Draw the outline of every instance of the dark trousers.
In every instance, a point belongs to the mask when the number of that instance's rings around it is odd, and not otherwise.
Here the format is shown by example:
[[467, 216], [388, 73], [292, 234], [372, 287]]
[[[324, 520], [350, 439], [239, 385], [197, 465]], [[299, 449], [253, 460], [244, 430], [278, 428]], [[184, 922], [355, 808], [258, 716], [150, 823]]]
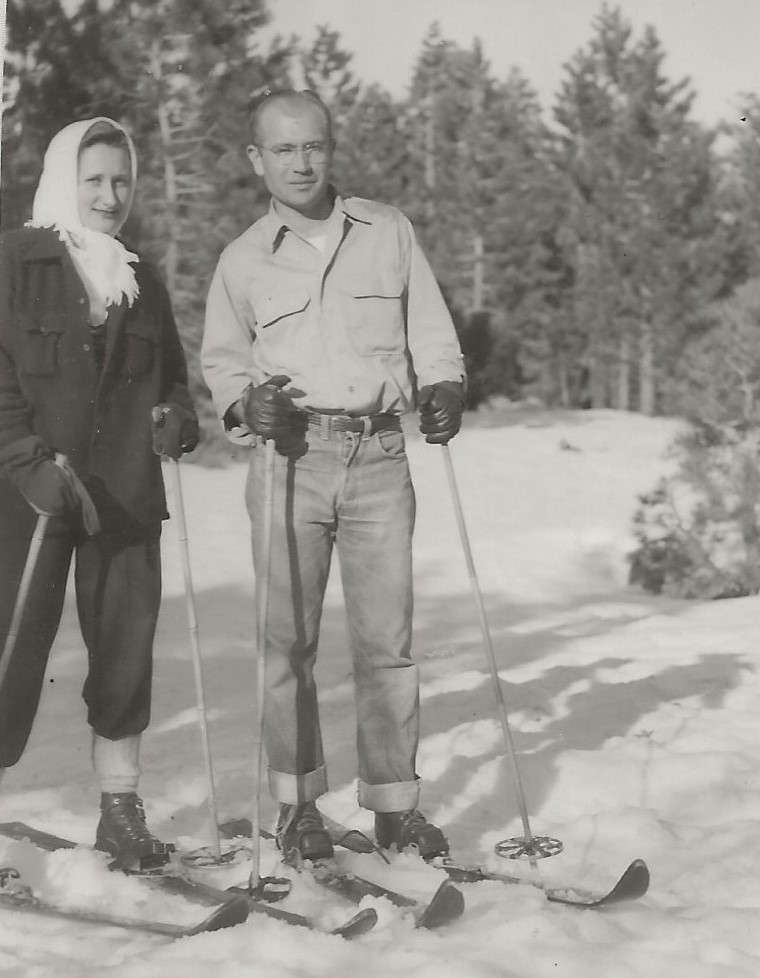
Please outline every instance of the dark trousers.
[[[83, 691], [90, 726], [102, 737], [115, 740], [144, 731], [150, 718], [153, 643], [161, 596], [160, 524], [129, 533], [107, 528], [92, 538], [63, 519], [52, 518], [40, 551], [12, 657], [0, 693], [0, 767], [10, 767], [20, 759], [29, 737], [39, 701], [49, 654], [59, 627], [72, 555], [75, 563], [74, 578], [79, 623], [88, 655], [88, 673]], [[5, 642], [36, 519], [34, 512], [17, 510], [12, 521], [10, 511], [0, 515], [0, 642]]]

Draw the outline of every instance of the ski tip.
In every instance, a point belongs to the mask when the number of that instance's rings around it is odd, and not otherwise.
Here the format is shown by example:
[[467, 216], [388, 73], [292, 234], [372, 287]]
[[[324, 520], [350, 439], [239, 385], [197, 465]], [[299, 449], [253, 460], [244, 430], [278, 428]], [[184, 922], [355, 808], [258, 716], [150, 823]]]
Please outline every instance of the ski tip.
[[613, 899], [619, 893], [626, 899], [636, 899], [644, 895], [648, 890], [651, 880], [649, 868], [643, 859], [634, 859], [627, 868], [610, 895]]
[[578, 895], [574, 895], [570, 892], [555, 890], [544, 890], [549, 901], [562, 903], [580, 908], [601, 908], [623, 902], [639, 899], [647, 892], [650, 881], [650, 875], [646, 863], [640, 859], [635, 859], [627, 868], [610, 891], [604, 895], [595, 897]]
[[15, 838], [21, 833], [32, 831], [30, 827], [25, 823], [17, 821], [0, 823], [0, 833]]
[[416, 923], [416, 927], [431, 929], [444, 925], [459, 917], [463, 914], [465, 907], [464, 897], [460, 890], [455, 886], [451, 880], [444, 880], [435, 893]]
[[629, 866], [627, 871], [634, 870], [638, 872], [645, 872], [648, 876], [649, 872], [648, 867], [645, 861], [639, 858], [632, 861]]
[[378, 920], [377, 912], [372, 908], [365, 908], [356, 914], [340, 927], [331, 932], [334, 936], [339, 936], [345, 939], [350, 940], [364, 934], [373, 929]]
[[210, 932], [235, 926], [244, 922], [249, 917], [250, 909], [248, 900], [242, 896], [224, 903], [216, 909], [196, 927], [189, 930], [186, 936], [192, 936], [199, 933]]

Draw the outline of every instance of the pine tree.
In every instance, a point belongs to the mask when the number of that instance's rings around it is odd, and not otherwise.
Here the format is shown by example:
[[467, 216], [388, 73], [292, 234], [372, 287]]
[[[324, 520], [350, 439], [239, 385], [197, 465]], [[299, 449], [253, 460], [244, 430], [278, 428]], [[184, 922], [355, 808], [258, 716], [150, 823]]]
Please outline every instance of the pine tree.
[[571, 180], [573, 208], [571, 226], [575, 239], [575, 300], [578, 319], [585, 317], [587, 325], [587, 362], [591, 376], [592, 404], [626, 406], [635, 386], [635, 401], [642, 412], [654, 413], [663, 371], [667, 372], [699, 305], [714, 297], [720, 285], [720, 270], [711, 247], [717, 227], [717, 218], [711, 136], [690, 119], [693, 95], [686, 80], [673, 84], [662, 73], [664, 54], [655, 32], [649, 27], [638, 41], [619, 11], [605, 6], [594, 24], [595, 33], [589, 45], [570, 61], [554, 114], [563, 131], [563, 166]]
[[353, 111], [360, 88], [359, 82], [355, 79], [349, 66], [353, 56], [342, 48], [339, 34], [325, 26], [321, 26], [311, 47], [301, 53], [301, 67], [306, 87], [319, 94], [330, 109], [334, 126], [338, 132], [342, 130]]
[[373, 85], [359, 92], [351, 112], [345, 117], [342, 125], [336, 129], [337, 143], [334, 172], [337, 186], [344, 195], [354, 195], [379, 200], [403, 208], [408, 195], [407, 190], [411, 181], [408, 139], [404, 124], [402, 107], [381, 86]]
[[471, 168], [478, 157], [481, 137], [477, 127], [485, 115], [485, 107], [492, 81], [478, 44], [468, 51], [443, 38], [436, 23], [425, 38], [412, 81], [410, 95], [403, 117], [413, 179], [408, 186], [405, 208], [418, 229], [436, 271], [452, 290], [454, 300], [466, 308], [472, 303], [459, 293], [467, 277], [471, 279], [475, 239], [483, 236], [476, 215], [472, 213], [474, 185], [478, 178]]
[[[537, 97], [522, 75], [513, 69], [506, 82], [492, 89], [481, 128], [480, 157], [474, 170], [474, 209], [484, 230], [484, 250], [489, 259], [486, 274], [491, 283], [490, 298], [495, 334], [495, 361], [504, 347], [508, 362], [517, 343], [523, 375], [533, 394], [569, 405], [578, 401], [578, 381], [572, 367], [572, 339], [566, 299], [570, 269], [563, 247], [563, 227], [567, 210], [565, 185], [555, 167], [552, 136], [543, 122]], [[487, 388], [491, 392], [507, 392], [499, 387], [498, 370], [493, 370]]]
[[[522, 379], [530, 381], [534, 392], [570, 403], [577, 403], [579, 382], [566, 299], [571, 268], [563, 239], [567, 192], [555, 163], [552, 136], [543, 120], [537, 96], [523, 76], [514, 69], [503, 83], [495, 79], [478, 43], [467, 51], [444, 39], [435, 25], [424, 42], [403, 119], [409, 135], [409, 204], [440, 279], [444, 282], [455, 306], [471, 317], [486, 312], [492, 354], [477, 381], [483, 395], [499, 393], [520, 397]], [[483, 317], [475, 322], [482, 333]]]
[[724, 247], [726, 276], [729, 286], [733, 287], [751, 278], [760, 278], [760, 94], [749, 94], [744, 97], [745, 111], [740, 121], [724, 128], [723, 135], [731, 140], [724, 163], [721, 203], [725, 241]]

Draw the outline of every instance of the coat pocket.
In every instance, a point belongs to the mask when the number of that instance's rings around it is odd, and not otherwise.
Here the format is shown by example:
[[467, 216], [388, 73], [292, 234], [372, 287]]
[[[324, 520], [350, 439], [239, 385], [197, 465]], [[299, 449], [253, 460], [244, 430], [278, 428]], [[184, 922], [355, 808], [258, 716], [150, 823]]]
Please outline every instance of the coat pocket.
[[56, 317], [50, 317], [43, 320], [30, 321], [23, 324], [21, 331], [21, 348], [18, 355], [18, 370], [31, 376], [43, 376], [57, 374], [60, 368], [61, 344], [65, 325]]
[[157, 349], [159, 340], [157, 324], [149, 320], [129, 322], [125, 325], [123, 339], [124, 344], [118, 370], [121, 375], [131, 381], [137, 381], [146, 379], [152, 374], [157, 360]]
[[347, 328], [352, 345], [359, 355], [366, 356], [403, 353], [406, 349], [405, 314], [405, 290], [402, 278], [397, 274], [367, 275], [342, 281], [343, 288], [348, 292], [351, 312]]

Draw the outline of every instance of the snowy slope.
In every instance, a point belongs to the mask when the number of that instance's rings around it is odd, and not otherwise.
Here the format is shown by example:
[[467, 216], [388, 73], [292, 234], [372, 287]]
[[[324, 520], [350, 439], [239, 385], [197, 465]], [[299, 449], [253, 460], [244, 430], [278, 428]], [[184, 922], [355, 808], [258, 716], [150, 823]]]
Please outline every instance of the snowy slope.
[[[515, 414], [505, 427], [468, 425], [451, 447], [520, 761], [533, 832], [562, 838], [566, 851], [539, 866], [545, 881], [607, 888], [633, 857], [645, 857], [653, 874], [650, 892], [642, 901], [598, 913], [549, 906], [533, 888], [481, 884], [464, 886], [467, 913], [446, 931], [418, 932], [394, 909], [378, 902], [379, 927], [353, 944], [255, 917], [236, 929], [173, 943], [8, 914], [0, 918], [0, 975], [166, 978], [292, 978], [309, 975], [436, 978], [756, 978], [760, 970], [760, 757], [758, 651], [759, 600], [752, 598], [703, 605], [655, 598], [626, 588], [626, 555], [636, 494], [649, 489], [670, 463], [664, 455], [676, 422], [608, 412], [564, 415]], [[416, 656], [422, 676], [422, 738], [419, 759], [424, 811], [445, 827], [458, 854], [500, 869], [523, 870], [492, 855], [493, 843], [522, 831], [440, 453], [412, 435], [408, 446], [420, 505], [416, 538]], [[220, 811], [223, 815], [247, 815], [251, 806], [253, 586], [241, 465], [218, 471], [182, 465]], [[210, 841], [176, 525], [164, 528], [165, 600], [157, 649], [154, 721], [143, 748], [143, 792], [154, 829], [190, 848]], [[81, 841], [92, 840], [98, 797], [89, 772], [89, 741], [79, 694], [84, 668], [74, 611], [69, 601], [33, 739], [21, 764], [6, 774], [0, 793], [1, 820], [21, 819]], [[331, 787], [322, 807], [335, 817], [367, 829], [371, 823], [356, 806], [352, 690], [337, 569], [328, 591], [318, 672]], [[16, 863], [35, 886], [61, 900], [171, 920], [197, 919], [199, 911], [107, 873], [99, 859], [84, 851], [43, 858], [22, 844], [0, 843], [4, 864]], [[300, 878], [286, 906], [320, 916], [325, 926], [335, 925], [346, 912]], [[393, 878], [421, 895], [433, 892], [440, 874], [402, 856], [394, 859]], [[346, 857], [364, 875], [385, 873], [374, 857]], [[276, 867], [276, 855], [266, 849], [264, 869]]]

